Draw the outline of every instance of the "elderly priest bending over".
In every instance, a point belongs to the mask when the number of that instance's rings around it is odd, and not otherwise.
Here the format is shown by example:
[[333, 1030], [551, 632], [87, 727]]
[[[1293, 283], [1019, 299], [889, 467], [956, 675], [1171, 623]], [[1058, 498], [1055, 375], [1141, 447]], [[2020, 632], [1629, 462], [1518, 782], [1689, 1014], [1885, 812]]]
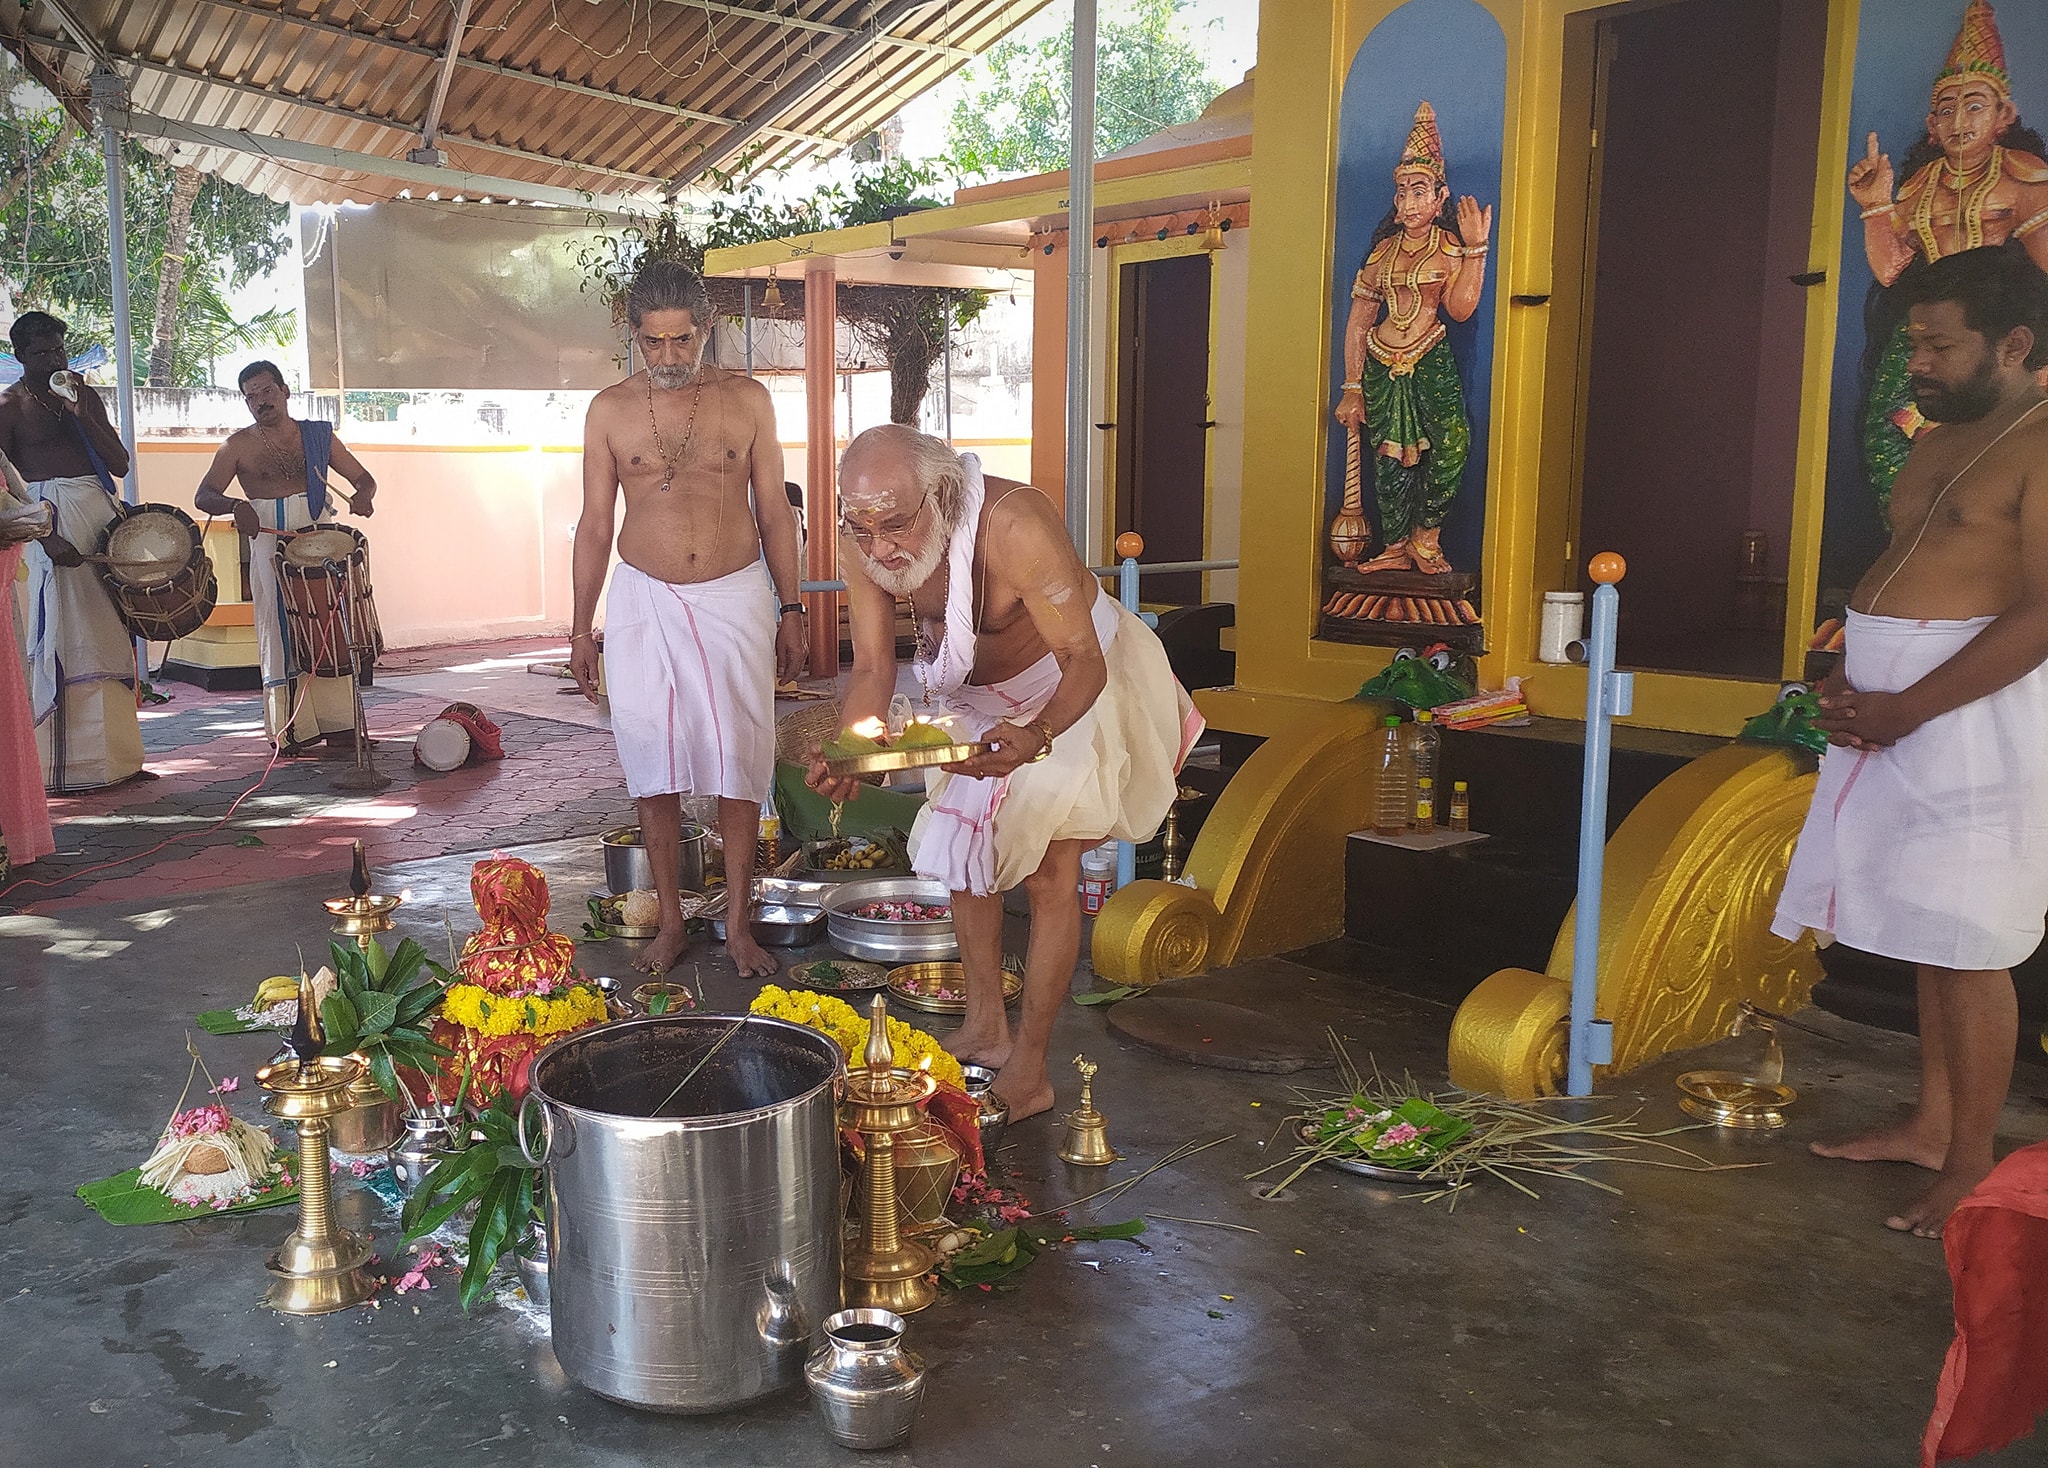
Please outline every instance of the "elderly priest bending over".
[[[1017, 1120], [1049, 1109], [1055, 1100], [1045, 1061], [1053, 1022], [1070, 988], [1082, 931], [1078, 887], [1082, 852], [1108, 838], [1151, 838], [1176, 795], [1178, 770], [1202, 725], [1154, 633], [1103, 590], [1077, 555], [1055, 504], [1034, 487], [983, 476], [978, 459], [900, 425], [867, 430], [848, 445], [839, 478], [854, 664], [845, 695], [845, 722], [884, 717], [896, 685], [896, 599], [907, 598], [915, 626], [920, 715], [951, 715], [961, 734], [996, 746], [936, 777], [911, 837], [916, 872], [947, 884], [968, 987], [967, 1017], [948, 1050], [1001, 1070], [996, 1086]], [[1001, 993], [1003, 892], [1022, 884], [1030, 895], [1031, 931], [1021, 1022], [1012, 1036]], [[808, 780], [831, 799], [851, 798], [857, 782], [833, 779], [815, 762]]]

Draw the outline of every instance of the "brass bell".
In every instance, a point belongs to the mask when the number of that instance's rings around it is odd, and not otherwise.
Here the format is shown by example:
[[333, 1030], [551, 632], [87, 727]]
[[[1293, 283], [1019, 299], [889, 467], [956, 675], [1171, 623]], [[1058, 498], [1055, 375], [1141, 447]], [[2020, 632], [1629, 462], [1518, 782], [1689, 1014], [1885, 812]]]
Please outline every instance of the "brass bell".
[[1092, 1101], [1092, 1079], [1099, 1066], [1078, 1054], [1073, 1063], [1082, 1076], [1081, 1106], [1066, 1116], [1064, 1138], [1058, 1154], [1067, 1163], [1085, 1166], [1103, 1166], [1119, 1160], [1120, 1154], [1110, 1145], [1106, 1132], [1106, 1118], [1094, 1108]]

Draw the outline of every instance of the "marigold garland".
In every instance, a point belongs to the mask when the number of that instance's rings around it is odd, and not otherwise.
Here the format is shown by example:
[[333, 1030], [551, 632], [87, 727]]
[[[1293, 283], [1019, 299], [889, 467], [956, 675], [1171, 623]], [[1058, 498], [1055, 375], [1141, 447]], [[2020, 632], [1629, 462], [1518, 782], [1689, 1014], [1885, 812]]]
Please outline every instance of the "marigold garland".
[[448, 988], [442, 1004], [443, 1017], [487, 1039], [526, 1033], [542, 1038], [602, 1023], [607, 1016], [603, 995], [593, 986], [579, 984], [565, 987], [552, 996], [509, 997], [493, 993], [475, 984], [459, 983]]
[[[860, 1063], [870, 1036], [867, 1016], [835, 997], [807, 992], [795, 993], [767, 984], [749, 1007], [752, 1013], [805, 1025], [831, 1037], [853, 1065]], [[897, 1066], [916, 1070], [929, 1056], [931, 1074], [942, 1083], [958, 1089], [965, 1089], [960, 1063], [945, 1051], [933, 1037], [892, 1016], [887, 1023]]]

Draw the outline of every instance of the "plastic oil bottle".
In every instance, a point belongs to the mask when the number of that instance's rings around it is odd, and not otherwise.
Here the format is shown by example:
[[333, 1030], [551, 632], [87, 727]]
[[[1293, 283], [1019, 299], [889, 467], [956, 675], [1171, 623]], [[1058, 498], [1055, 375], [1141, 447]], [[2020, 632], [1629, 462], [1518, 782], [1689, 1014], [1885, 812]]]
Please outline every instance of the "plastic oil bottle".
[[1448, 807], [1448, 829], [1455, 831], [1466, 831], [1470, 829], [1470, 800], [1467, 781], [1455, 781], [1453, 785]]
[[[1404, 731], [1407, 738], [1415, 792], [1410, 821], [1414, 830], [1425, 833], [1433, 830], [1437, 823], [1434, 793], [1436, 786], [1435, 778], [1439, 761], [1441, 734], [1429, 709], [1418, 709], [1412, 724]], [[1426, 787], [1430, 792], [1430, 799], [1425, 803], [1423, 796]], [[1425, 819], [1422, 812], [1427, 803], [1430, 815]]]
[[1411, 827], [1414, 784], [1413, 765], [1406, 735], [1397, 716], [1386, 717], [1376, 761], [1377, 786], [1373, 832], [1381, 836], [1399, 836], [1407, 833]]

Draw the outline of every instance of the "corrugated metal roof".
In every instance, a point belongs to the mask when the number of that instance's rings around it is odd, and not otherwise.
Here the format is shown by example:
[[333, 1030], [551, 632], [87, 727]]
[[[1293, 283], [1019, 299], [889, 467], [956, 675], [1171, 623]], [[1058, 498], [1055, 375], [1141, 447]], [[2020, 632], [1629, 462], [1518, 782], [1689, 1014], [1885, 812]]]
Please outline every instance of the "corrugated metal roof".
[[1047, 0], [538, 0], [471, 0], [436, 139], [446, 169], [407, 164], [431, 105], [460, 0], [31, 0], [0, 12], [0, 36], [82, 116], [89, 74], [101, 60], [128, 80], [134, 132], [155, 147], [274, 198], [304, 203], [378, 200], [435, 187], [570, 203], [572, 195], [658, 194], [714, 168], [750, 170], [831, 155], [869, 133], [900, 108], [1040, 9]]

